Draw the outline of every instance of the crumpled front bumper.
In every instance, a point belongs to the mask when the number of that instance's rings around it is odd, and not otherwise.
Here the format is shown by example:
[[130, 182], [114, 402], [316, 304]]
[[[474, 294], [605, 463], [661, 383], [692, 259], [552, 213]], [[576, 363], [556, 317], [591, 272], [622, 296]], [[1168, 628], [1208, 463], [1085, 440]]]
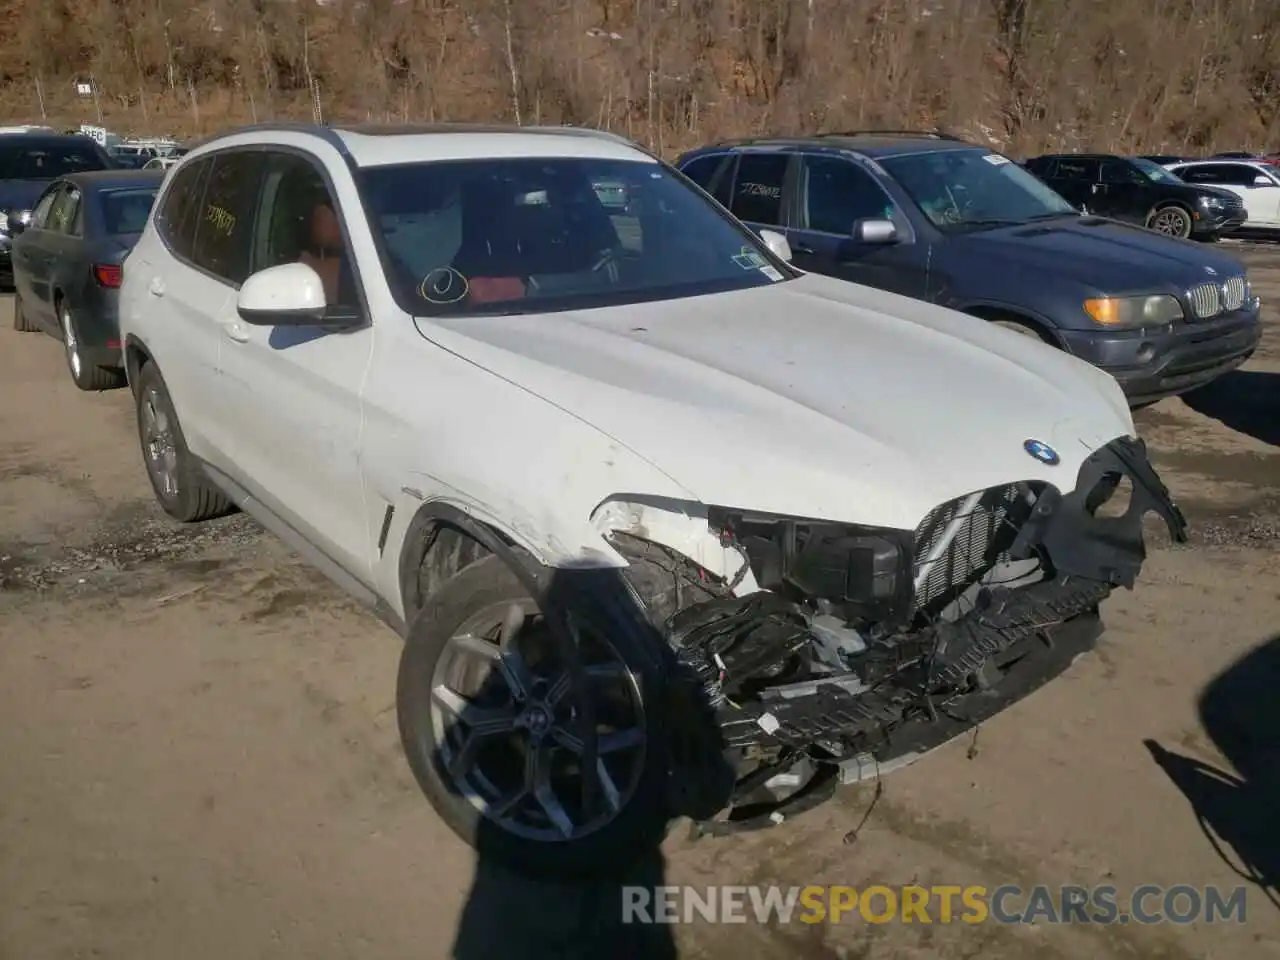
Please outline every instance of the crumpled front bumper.
[[[765, 696], [721, 713], [721, 731], [728, 748], [776, 751], [780, 759], [767, 770], [739, 784], [730, 806], [758, 795], [765, 777], [823, 753], [809, 783], [755, 821], [765, 826], [812, 802], [815, 789], [837, 781], [852, 782], [885, 773], [962, 734], [1056, 677], [1081, 653], [1092, 648], [1103, 631], [1097, 608], [1115, 587], [1133, 587], [1146, 555], [1143, 526], [1146, 515], [1156, 513], [1177, 543], [1187, 540], [1187, 522], [1150, 464], [1142, 440], [1122, 437], [1093, 453], [1080, 468], [1074, 488], [1067, 495], [1050, 485], [1042, 490], [1010, 553], [1015, 560], [1041, 556], [1054, 576], [1024, 587], [985, 589], [971, 613], [871, 646], [855, 666], [863, 684], [819, 682], [809, 694], [787, 698]], [[1098, 508], [1126, 477], [1131, 488], [1127, 511], [1099, 517]]]

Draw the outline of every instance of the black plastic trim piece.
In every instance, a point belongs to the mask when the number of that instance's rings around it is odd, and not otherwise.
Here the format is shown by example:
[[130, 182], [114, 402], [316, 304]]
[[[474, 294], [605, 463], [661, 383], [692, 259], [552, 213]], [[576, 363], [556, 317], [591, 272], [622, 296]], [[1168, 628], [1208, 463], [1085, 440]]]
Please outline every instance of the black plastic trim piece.
[[[1148, 460], [1145, 444], [1140, 438], [1119, 438], [1094, 452], [1081, 466], [1073, 491], [1065, 496], [1052, 486], [1045, 488], [1009, 552], [1015, 559], [1026, 559], [1043, 549], [1057, 575], [1082, 577], [1132, 589], [1146, 555], [1142, 526], [1145, 515], [1152, 511], [1163, 519], [1174, 542], [1187, 542], [1187, 521]], [[1132, 482], [1132, 492], [1127, 510], [1118, 517], [1097, 516], [1095, 512], [1125, 476]]]

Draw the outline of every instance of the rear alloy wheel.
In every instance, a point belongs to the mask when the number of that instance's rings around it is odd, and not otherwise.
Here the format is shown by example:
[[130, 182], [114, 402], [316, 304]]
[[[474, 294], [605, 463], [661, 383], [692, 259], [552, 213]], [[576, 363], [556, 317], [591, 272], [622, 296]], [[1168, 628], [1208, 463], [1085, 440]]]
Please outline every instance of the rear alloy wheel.
[[661, 843], [667, 819], [661, 751], [653, 749], [657, 728], [645, 695], [648, 684], [641, 658], [626, 655], [626, 639], [584, 623], [575, 626], [595, 721], [598, 754], [592, 770], [585, 770], [579, 697], [544, 616], [500, 557], [490, 555], [463, 569], [442, 586], [416, 620], [401, 658], [396, 709], [404, 748], [415, 777], [442, 819], [480, 854], [524, 875], [555, 879], [580, 879], [621, 869]]
[[137, 417], [141, 447], [148, 476], [158, 501], [167, 514], [182, 522], [202, 521], [232, 512], [235, 508], [228, 498], [212, 484], [188, 449], [163, 379], [154, 363], [146, 363], [139, 372], [137, 387]]
[[123, 371], [89, 364], [83, 359], [80, 342], [70, 310], [65, 301], [60, 301], [58, 305], [60, 325], [67, 362], [73, 381], [79, 389], [86, 391], [101, 391], [121, 387], [124, 381]]
[[1181, 238], [1189, 238], [1192, 228], [1192, 220], [1190, 214], [1181, 207], [1173, 206], [1157, 209], [1148, 220], [1148, 228], [1164, 235]]

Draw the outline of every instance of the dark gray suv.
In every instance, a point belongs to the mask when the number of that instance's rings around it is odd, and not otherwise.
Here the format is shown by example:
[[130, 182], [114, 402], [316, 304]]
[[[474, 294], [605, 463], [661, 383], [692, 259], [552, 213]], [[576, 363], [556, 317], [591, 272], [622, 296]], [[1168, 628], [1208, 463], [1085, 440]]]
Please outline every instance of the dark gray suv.
[[1001, 154], [942, 134], [859, 132], [795, 139], [771, 138], [724, 142], [684, 154], [676, 166], [752, 228], [784, 232], [799, 268], [934, 302], [1049, 342], [1114, 374], [1134, 406], [1193, 389], [1244, 363], [1260, 340], [1259, 306], [1241, 262], [1219, 251], [1097, 216], [1083, 215], [1051, 188]]

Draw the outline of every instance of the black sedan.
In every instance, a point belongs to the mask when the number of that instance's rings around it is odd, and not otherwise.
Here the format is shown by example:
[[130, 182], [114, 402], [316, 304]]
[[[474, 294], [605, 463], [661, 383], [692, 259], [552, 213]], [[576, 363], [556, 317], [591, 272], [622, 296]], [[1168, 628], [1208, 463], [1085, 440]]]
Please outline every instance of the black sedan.
[[35, 204], [28, 224], [21, 225], [12, 245], [15, 295], [14, 326], [21, 331], [43, 330], [63, 341], [72, 378], [82, 390], [104, 390], [124, 385], [123, 362], [118, 330], [117, 302], [124, 258], [144, 228], [163, 175], [157, 171], [111, 170], [70, 175], [54, 181]]
[[6, 134], [0, 137], [0, 287], [11, 287], [10, 248], [12, 237], [28, 223], [33, 205], [53, 180], [79, 172], [114, 169], [115, 165], [105, 151], [89, 137], [80, 135], [61, 135], [35, 132], [20, 134]]

